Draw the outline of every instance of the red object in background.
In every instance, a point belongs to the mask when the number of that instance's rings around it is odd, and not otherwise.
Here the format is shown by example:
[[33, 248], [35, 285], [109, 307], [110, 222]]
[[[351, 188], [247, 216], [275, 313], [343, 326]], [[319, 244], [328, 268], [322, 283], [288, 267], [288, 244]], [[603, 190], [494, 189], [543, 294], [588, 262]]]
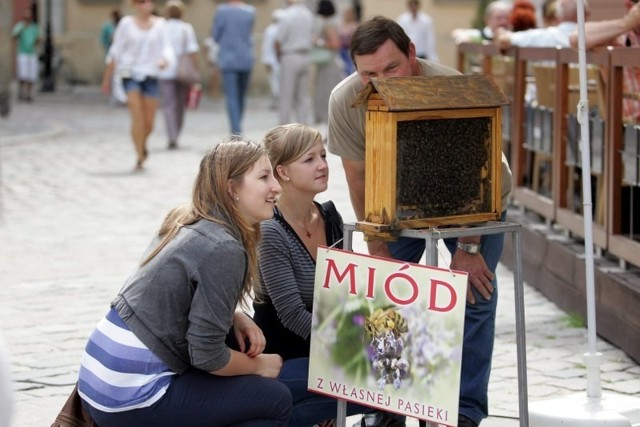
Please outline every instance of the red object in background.
[[187, 97], [186, 103], [187, 109], [196, 109], [198, 108], [202, 92], [202, 88], [200, 84], [195, 84], [190, 87]]

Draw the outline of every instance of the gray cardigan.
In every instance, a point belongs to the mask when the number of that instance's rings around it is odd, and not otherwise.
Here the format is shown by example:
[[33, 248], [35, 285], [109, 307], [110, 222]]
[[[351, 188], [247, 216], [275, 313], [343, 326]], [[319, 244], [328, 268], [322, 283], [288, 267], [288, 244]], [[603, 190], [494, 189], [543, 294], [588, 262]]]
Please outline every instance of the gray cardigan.
[[[231, 354], [224, 341], [232, 326], [234, 312], [241, 293], [247, 269], [247, 257], [243, 246], [225, 227], [207, 220], [201, 220], [192, 225], [183, 227], [171, 241], [147, 264], [137, 269], [127, 281], [112, 304], [134, 334], [175, 372], [181, 374], [190, 366], [209, 372], [220, 369], [228, 363]], [[157, 236], [147, 250], [147, 255], [155, 248], [160, 240]]]

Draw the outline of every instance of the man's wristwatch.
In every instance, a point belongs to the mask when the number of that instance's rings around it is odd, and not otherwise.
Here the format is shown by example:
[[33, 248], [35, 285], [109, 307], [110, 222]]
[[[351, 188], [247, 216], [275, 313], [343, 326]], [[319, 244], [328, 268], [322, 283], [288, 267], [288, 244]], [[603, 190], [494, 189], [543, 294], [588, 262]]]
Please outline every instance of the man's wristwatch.
[[479, 244], [467, 243], [463, 243], [459, 241], [457, 241], [457, 249], [459, 249], [469, 254], [479, 254], [480, 252], [481, 245]]

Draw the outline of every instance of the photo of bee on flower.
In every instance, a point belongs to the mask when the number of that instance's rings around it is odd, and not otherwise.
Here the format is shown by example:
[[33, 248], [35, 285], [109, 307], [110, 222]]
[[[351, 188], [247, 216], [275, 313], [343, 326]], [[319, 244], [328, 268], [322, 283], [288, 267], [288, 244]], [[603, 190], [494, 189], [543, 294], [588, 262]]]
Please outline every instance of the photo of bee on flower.
[[467, 276], [450, 271], [371, 257], [365, 255], [337, 250], [319, 251], [318, 255], [310, 347], [309, 390], [384, 410], [389, 410], [424, 419], [429, 417], [430, 408], [457, 413], [458, 407], [465, 303], [464, 296], [467, 286]]
[[365, 319], [364, 329], [371, 340], [371, 346], [374, 353], [371, 362], [373, 369], [373, 373], [379, 375], [376, 383], [379, 389], [384, 389], [387, 384], [392, 384], [396, 390], [400, 388], [403, 380], [408, 377], [410, 368], [409, 362], [402, 355], [404, 348], [404, 340], [403, 336], [408, 330], [406, 322], [400, 313], [393, 307], [384, 309], [379, 307]]
[[[391, 384], [390, 390], [400, 390], [410, 386], [418, 386], [425, 390], [434, 391], [433, 386], [443, 375], [447, 376], [450, 370], [458, 368], [461, 360], [461, 332], [455, 332], [455, 325], [427, 316], [418, 305], [403, 307], [384, 305], [377, 305], [366, 299], [352, 298], [334, 303], [314, 311], [321, 318], [318, 337], [334, 337], [330, 340], [324, 341], [330, 348], [331, 359], [353, 381], [373, 384], [380, 390]], [[450, 346], [454, 342], [459, 342], [459, 345]], [[329, 345], [338, 342], [341, 345]]]

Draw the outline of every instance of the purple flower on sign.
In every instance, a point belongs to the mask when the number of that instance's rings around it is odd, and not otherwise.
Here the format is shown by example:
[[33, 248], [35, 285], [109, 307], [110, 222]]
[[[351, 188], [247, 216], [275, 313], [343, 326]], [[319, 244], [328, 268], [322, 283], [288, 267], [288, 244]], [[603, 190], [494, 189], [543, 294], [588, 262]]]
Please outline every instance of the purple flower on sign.
[[363, 326], [365, 323], [365, 317], [361, 314], [354, 314], [352, 318], [353, 324], [359, 326]]
[[404, 320], [400, 314], [394, 309], [376, 309], [365, 321], [365, 329], [371, 338], [371, 348], [373, 352], [371, 359], [371, 365], [378, 378], [376, 382], [378, 388], [383, 389], [388, 384], [392, 384], [395, 389], [399, 389], [402, 384], [402, 380], [408, 377], [409, 373], [409, 362], [402, 355], [404, 348], [404, 342], [402, 335], [408, 331]]

